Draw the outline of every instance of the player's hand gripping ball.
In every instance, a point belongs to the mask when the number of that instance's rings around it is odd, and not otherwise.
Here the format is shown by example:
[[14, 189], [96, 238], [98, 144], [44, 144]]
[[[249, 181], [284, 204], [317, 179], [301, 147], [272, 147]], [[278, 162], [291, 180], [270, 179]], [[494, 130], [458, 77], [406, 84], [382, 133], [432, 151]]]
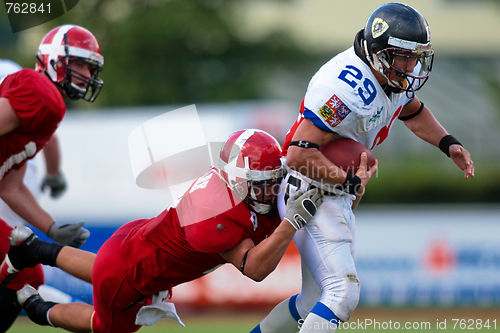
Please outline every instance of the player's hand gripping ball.
[[375, 157], [369, 149], [359, 142], [346, 138], [336, 138], [320, 148], [321, 151], [326, 158], [334, 164], [344, 170], [355, 174], [359, 168], [360, 162], [360, 156], [362, 152], [366, 152], [367, 156], [367, 167], [369, 168], [375, 164]]

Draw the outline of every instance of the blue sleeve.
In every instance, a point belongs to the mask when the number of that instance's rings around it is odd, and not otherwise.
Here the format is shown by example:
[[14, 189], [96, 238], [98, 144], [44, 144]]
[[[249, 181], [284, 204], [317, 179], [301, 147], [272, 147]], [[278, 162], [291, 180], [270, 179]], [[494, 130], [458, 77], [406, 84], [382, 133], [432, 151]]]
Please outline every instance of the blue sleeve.
[[333, 132], [330, 128], [326, 126], [323, 122], [318, 116], [317, 114], [306, 108], [305, 107], [303, 114], [304, 118], [308, 119], [316, 126], [322, 130], [328, 132]]

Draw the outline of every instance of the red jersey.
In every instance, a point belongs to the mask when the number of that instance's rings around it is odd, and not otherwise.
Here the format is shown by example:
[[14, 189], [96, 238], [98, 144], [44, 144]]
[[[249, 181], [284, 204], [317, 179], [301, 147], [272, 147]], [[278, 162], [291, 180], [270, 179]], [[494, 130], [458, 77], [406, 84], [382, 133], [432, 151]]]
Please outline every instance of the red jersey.
[[0, 180], [11, 168], [19, 168], [29, 159], [35, 156], [45, 145], [57, 128], [58, 124], [64, 117], [66, 110], [66, 106], [60, 92], [47, 76], [32, 69], [23, 69], [13, 74], [6, 76], [0, 85], [0, 97], [6, 97], [20, 120], [20, 127], [0, 137]]
[[300, 125], [304, 118], [303, 113], [305, 108], [304, 107], [304, 99], [303, 99], [300, 106], [299, 115], [298, 117], [288, 132], [287, 132], [284, 143], [282, 147], [282, 156], [287, 156], [287, 151], [294, 135], [299, 125]]
[[132, 222], [136, 224], [123, 241], [120, 250], [128, 279], [137, 291], [145, 295], [150, 295], [162, 290], [167, 290], [178, 284], [196, 279], [213, 270], [226, 262], [218, 253], [231, 249], [244, 239], [251, 238], [256, 245], [272, 233], [281, 221], [278, 215], [270, 216], [259, 215], [251, 212], [246, 203], [235, 199], [234, 194], [219, 176], [216, 170], [212, 170], [195, 181], [176, 207], [165, 210], [158, 216], [151, 219]]

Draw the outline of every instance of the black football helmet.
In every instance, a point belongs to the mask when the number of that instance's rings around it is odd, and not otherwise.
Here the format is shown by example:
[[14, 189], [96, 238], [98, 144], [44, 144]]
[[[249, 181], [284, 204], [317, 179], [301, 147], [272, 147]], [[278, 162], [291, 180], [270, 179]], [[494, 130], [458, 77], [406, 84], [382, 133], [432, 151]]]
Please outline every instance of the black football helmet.
[[[402, 3], [390, 3], [377, 8], [369, 18], [366, 24], [363, 35], [363, 46], [366, 57], [371, 66], [388, 80], [388, 84], [403, 91], [411, 93], [421, 88], [427, 80], [432, 69], [434, 54], [430, 40], [430, 31], [428, 23], [420, 13], [410, 6]], [[407, 73], [393, 65], [395, 57], [413, 58], [416, 64], [412, 73]], [[395, 81], [393, 75], [405, 79], [401, 82]]]

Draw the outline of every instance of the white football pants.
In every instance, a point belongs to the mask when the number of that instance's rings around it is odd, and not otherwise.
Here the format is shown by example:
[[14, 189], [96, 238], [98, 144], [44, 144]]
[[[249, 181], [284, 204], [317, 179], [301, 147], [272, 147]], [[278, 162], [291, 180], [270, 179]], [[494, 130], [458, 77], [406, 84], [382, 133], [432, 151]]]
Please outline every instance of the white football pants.
[[[324, 201], [311, 221], [295, 234], [294, 241], [301, 255], [302, 277], [302, 289], [295, 299], [296, 312], [302, 319], [303, 326], [300, 332], [312, 331], [306, 325], [321, 321], [320, 325], [326, 325], [325, 329], [315, 330], [319, 331], [332, 332], [339, 321], [347, 321], [358, 304], [360, 287], [354, 262], [354, 241], [355, 219], [351, 206], [354, 196], [343, 193], [333, 196], [325, 196]], [[299, 188], [306, 191], [310, 185], [310, 180], [297, 173], [290, 173], [283, 181], [283, 190], [278, 198], [278, 206], [281, 218], [285, 215], [286, 207], [285, 201], [288, 196]], [[285, 333], [281, 329], [277, 328], [276, 332]], [[295, 178], [290, 181], [290, 176]]]

